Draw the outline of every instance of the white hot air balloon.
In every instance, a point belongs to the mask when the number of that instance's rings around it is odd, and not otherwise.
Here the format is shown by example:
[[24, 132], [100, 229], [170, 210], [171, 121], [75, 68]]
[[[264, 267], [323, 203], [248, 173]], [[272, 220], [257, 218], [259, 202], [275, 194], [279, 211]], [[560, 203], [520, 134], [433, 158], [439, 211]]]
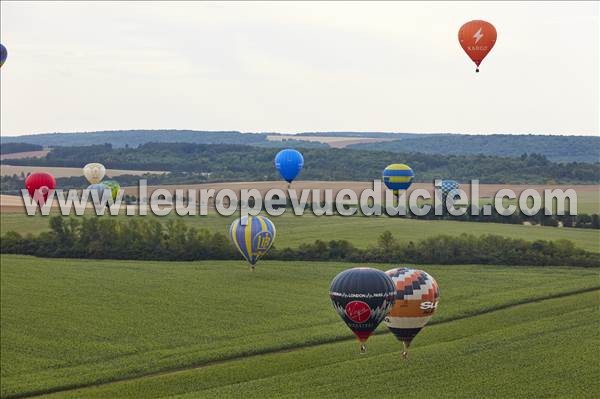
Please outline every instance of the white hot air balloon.
[[85, 165], [83, 169], [83, 173], [87, 180], [92, 184], [96, 184], [101, 182], [105, 175], [106, 171], [105, 167], [99, 163], [90, 163]]

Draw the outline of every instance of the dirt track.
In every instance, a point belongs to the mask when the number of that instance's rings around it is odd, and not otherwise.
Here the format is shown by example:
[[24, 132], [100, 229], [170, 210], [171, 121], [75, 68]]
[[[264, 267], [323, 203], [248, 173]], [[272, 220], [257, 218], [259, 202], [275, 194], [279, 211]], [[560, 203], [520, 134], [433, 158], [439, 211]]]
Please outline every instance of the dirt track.
[[350, 137], [341, 137], [319, 136], [276, 135], [266, 136], [268, 141], [280, 141], [284, 142], [287, 140], [298, 140], [312, 142], [317, 142], [327, 144], [333, 148], [343, 148], [352, 144], [357, 144], [381, 142], [396, 140], [391, 138], [372, 138]]
[[[22, 173], [26, 174], [37, 172], [47, 172], [58, 178], [65, 177], [82, 176], [82, 168], [58, 167], [16, 166], [4, 164], [0, 166], [0, 174], [3, 176], [11, 176], [15, 174], [19, 175]], [[142, 175], [147, 173], [156, 174], [163, 174], [168, 172], [160, 171], [149, 171], [127, 170], [106, 169], [106, 175], [112, 177], [123, 175]]]
[[38, 151], [34, 151], [14, 153], [0, 155], [0, 160], [20, 159], [27, 158], [42, 158], [46, 156], [50, 151], [48, 150], [40, 150]]

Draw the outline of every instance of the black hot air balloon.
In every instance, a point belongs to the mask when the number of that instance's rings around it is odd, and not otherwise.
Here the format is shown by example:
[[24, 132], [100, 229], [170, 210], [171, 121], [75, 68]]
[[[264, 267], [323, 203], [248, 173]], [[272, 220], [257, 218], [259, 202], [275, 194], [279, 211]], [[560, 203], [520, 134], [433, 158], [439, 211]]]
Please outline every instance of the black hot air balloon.
[[384, 272], [372, 268], [360, 267], [346, 270], [337, 275], [333, 280], [330, 287], [330, 296], [333, 306], [340, 316], [357, 337], [361, 345], [361, 353], [366, 352], [365, 342], [385, 317], [391, 309], [395, 301], [395, 287], [393, 281]]

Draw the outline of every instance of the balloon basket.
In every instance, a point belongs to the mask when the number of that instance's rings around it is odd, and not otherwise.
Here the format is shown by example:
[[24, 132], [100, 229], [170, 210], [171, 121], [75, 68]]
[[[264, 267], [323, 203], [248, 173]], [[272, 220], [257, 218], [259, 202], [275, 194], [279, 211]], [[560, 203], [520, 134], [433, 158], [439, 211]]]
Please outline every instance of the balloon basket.
[[359, 354], [366, 354], [367, 352], [367, 350], [366, 345], [361, 343], [360, 346]]
[[401, 358], [404, 360], [408, 359], [408, 346], [404, 341], [403, 343], [403, 351], [401, 353]]

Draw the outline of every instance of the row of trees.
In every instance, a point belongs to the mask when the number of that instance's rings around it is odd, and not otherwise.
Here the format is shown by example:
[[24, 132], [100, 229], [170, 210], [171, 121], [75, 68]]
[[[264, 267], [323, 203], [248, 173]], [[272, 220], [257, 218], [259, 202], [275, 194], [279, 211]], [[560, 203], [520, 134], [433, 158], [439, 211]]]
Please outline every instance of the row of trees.
[[[123, 221], [107, 218], [75, 218], [51, 217], [50, 222], [51, 231], [33, 235], [23, 236], [15, 232], [8, 232], [0, 240], [1, 253], [25, 254], [47, 257], [92, 258], [151, 260], [231, 260], [242, 258], [225, 235], [188, 227], [180, 220], [171, 220], [164, 224], [157, 221], [134, 218]], [[317, 241], [294, 248], [273, 248], [265, 258], [283, 260], [329, 260], [371, 263], [375, 262], [429, 264], [489, 264], [512, 265], [563, 265], [593, 267], [600, 267], [600, 255], [579, 249], [571, 242], [566, 240], [552, 241], [528, 241], [491, 235], [476, 237], [472, 235], [448, 236], [442, 235], [415, 242], [400, 242], [387, 230], [379, 238], [377, 245], [364, 249], [357, 248], [345, 240]]]
[[[408, 152], [404, 153], [338, 149], [304, 148], [305, 166], [300, 178], [310, 180], [347, 181], [367, 181], [379, 178], [386, 165], [393, 163], [407, 163], [416, 171], [416, 181], [430, 182], [437, 178], [450, 178], [460, 181], [479, 179], [481, 183], [514, 183], [531, 184], [564, 183], [596, 184], [600, 182], [600, 163], [553, 163], [541, 155], [531, 154], [513, 158], [481, 155], [449, 155]], [[198, 182], [197, 176], [210, 173], [209, 181], [249, 181], [272, 180], [279, 178], [272, 162], [278, 149], [250, 145], [168, 143], [148, 143], [135, 148], [114, 148], [109, 144], [81, 147], [56, 147], [44, 158], [11, 160], [11, 165], [80, 167], [87, 162], [101, 162], [107, 167], [121, 169], [168, 171], [189, 174], [190, 182]]]

